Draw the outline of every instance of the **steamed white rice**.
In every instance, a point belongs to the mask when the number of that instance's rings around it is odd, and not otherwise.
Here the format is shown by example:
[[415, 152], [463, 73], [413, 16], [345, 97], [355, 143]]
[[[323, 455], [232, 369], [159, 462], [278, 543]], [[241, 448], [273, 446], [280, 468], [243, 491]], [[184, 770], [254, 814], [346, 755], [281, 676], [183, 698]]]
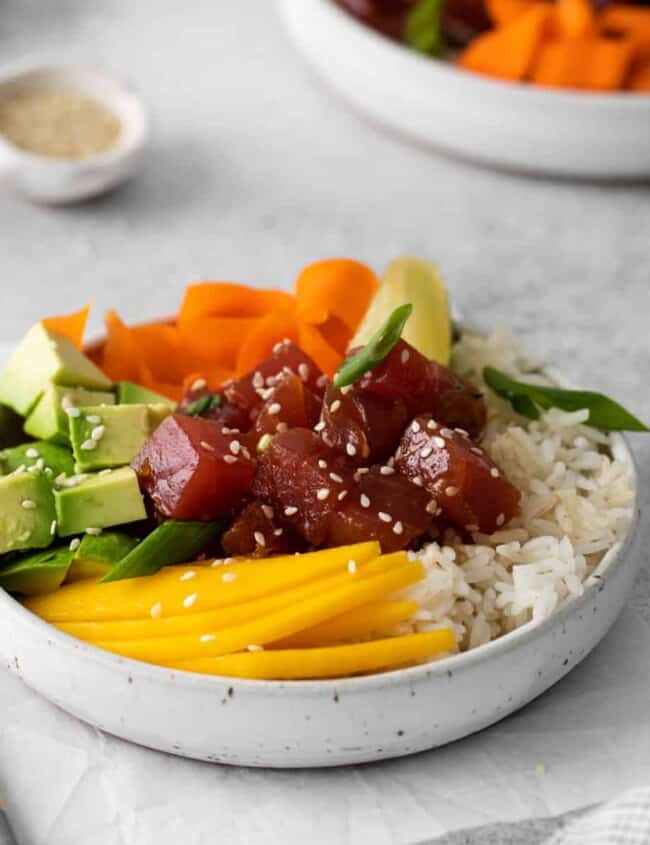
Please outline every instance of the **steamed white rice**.
[[[567, 600], [581, 595], [607, 552], [623, 539], [633, 514], [632, 469], [623, 450], [610, 435], [584, 425], [589, 411], [568, 413], [553, 409], [534, 422], [516, 415], [510, 405], [485, 389], [489, 420], [481, 445], [522, 493], [521, 514], [493, 535], [474, 534], [475, 545], [466, 545], [450, 532], [443, 543], [431, 542], [415, 555], [427, 567], [426, 579], [404, 593], [422, 606], [414, 622], [401, 629], [423, 631], [451, 625], [455, 628], [461, 651], [477, 647], [532, 620], [541, 621]], [[478, 386], [484, 366], [492, 365], [514, 377], [546, 384], [537, 363], [524, 359], [517, 339], [503, 330], [486, 337], [466, 333], [454, 348], [452, 369]]]

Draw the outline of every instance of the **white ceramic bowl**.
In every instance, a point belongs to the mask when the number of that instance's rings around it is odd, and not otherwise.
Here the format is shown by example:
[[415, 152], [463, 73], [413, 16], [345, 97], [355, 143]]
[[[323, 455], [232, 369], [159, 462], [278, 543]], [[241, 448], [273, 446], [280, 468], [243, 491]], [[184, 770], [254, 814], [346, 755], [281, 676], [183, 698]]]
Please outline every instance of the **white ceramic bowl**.
[[46, 87], [74, 91], [88, 96], [103, 104], [119, 118], [122, 124], [122, 132], [115, 146], [106, 152], [79, 160], [66, 160], [31, 154], [16, 147], [0, 134], [0, 185], [6, 186], [35, 201], [52, 204], [77, 202], [103, 193], [113, 188], [131, 176], [140, 160], [148, 138], [149, 126], [148, 118], [142, 102], [128, 85], [120, 83], [100, 70], [83, 66], [56, 66], [34, 67], [0, 75], [0, 97], [13, 91]]
[[616, 180], [646, 177], [650, 174], [650, 96], [624, 93], [604, 94], [553, 90], [492, 80], [421, 55], [384, 37], [361, 23], [328, 0], [279, 0], [279, 6], [291, 37], [313, 67], [351, 103], [381, 123], [428, 145], [490, 165], [537, 174]]
[[[639, 550], [635, 545], [637, 518], [636, 514], [624, 540], [606, 555], [582, 597], [569, 601], [541, 624], [529, 624], [472, 651], [427, 664], [377, 675], [337, 680], [298, 682], [272, 682], [221, 678], [170, 670], [110, 654], [61, 632], [34, 615], [0, 589], [0, 656], [28, 685], [64, 709], [96, 727], [138, 744], [188, 757], [230, 764], [278, 767], [312, 767], [350, 764], [400, 756], [432, 748], [468, 735], [504, 718], [547, 690], [581, 661], [601, 639], [620, 613], [638, 570]], [[623, 437], [617, 436], [619, 450], [632, 460]]]

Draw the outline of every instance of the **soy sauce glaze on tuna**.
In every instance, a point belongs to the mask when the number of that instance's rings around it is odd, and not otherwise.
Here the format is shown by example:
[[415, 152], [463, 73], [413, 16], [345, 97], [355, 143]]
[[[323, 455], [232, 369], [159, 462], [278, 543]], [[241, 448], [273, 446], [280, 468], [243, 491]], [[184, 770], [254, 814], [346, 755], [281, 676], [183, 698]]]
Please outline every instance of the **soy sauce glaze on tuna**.
[[483, 396], [444, 366], [428, 360], [404, 340], [399, 340], [384, 360], [350, 385], [337, 389], [301, 349], [288, 340], [277, 344], [271, 356], [242, 378], [226, 384], [215, 398], [204, 389], [188, 393], [176, 412], [158, 427], [132, 464], [153, 507], [163, 516], [198, 520], [222, 517], [229, 521], [221, 543], [227, 555], [269, 555], [376, 539], [386, 552], [414, 547], [439, 533], [442, 526], [451, 525], [468, 538], [474, 531], [494, 532], [518, 513], [519, 493], [478, 444], [487, 420]]

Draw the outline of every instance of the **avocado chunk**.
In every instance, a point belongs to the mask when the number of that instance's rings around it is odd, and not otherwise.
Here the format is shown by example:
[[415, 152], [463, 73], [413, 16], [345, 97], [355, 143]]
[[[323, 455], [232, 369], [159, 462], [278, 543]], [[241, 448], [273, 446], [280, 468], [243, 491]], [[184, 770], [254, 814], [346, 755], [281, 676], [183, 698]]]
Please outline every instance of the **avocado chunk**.
[[68, 416], [77, 413], [75, 409], [85, 406], [115, 405], [115, 395], [110, 392], [93, 391], [77, 387], [68, 387], [51, 384], [47, 388], [25, 421], [24, 426], [25, 433], [37, 439], [51, 441], [69, 445], [70, 441]]
[[43, 548], [49, 547], [56, 532], [56, 518], [51, 480], [42, 471], [30, 472], [25, 470], [0, 477], [0, 554], [16, 550]]
[[122, 467], [109, 472], [103, 472], [79, 477], [76, 484], [62, 487], [54, 492], [58, 530], [60, 536], [84, 533], [92, 533], [107, 527], [139, 521], [146, 518], [144, 503], [140, 493], [136, 473], [129, 467]]
[[145, 404], [149, 405], [160, 404], [165, 404], [169, 406], [173, 412], [178, 407], [176, 402], [158, 393], [131, 382], [123, 381], [116, 384], [117, 392], [117, 400], [119, 404]]
[[21, 443], [24, 439], [22, 418], [6, 405], [0, 405], [0, 449], [4, 449]]
[[46, 388], [49, 383], [101, 390], [108, 390], [112, 386], [110, 380], [62, 334], [48, 329], [40, 322], [30, 329], [11, 355], [5, 368], [0, 375], [0, 402], [10, 407], [20, 415], [27, 416]]
[[170, 406], [133, 404], [102, 407], [83, 407], [79, 416], [70, 418], [70, 437], [78, 471], [83, 472], [96, 469], [117, 467], [129, 464], [138, 453], [163, 416], [167, 416], [171, 411]]
[[64, 546], [24, 556], [0, 570], [0, 586], [11, 593], [20, 593], [24, 595], [37, 595], [51, 592], [57, 589], [63, 582], [68, 572], [72, 558], [72, 553], [68, 547]]
[[62, 446], [43, 441], [25, 443], [0, 452], [0, 466], [5, 474], [13, 472], [22, 466], [31, 471], [33, 467], [42, 471], [49, 477], [50, 483], [61, 474], [72, 475], [74, 471], [74, 461], [71, 451]]
[[133, 578], [155, 574], [162, 567], [190, 560], [205, 549], [207, 545], [222, 532], [224, 525], [222, 521], [201, 522], [191, 521], [167, 520], [161, 524], [120, 561], [101, 579], [103, 583], [129, 578]]
[[66, 583], [90, 577], [98, 578], [106, 574], [112, 566], [123, 558], [138, 544], [139, 540], [127, 534], [114, 531], [107, 531], [97, 535], [84, 535], [73, 555], [72, 562], [67, 574]]

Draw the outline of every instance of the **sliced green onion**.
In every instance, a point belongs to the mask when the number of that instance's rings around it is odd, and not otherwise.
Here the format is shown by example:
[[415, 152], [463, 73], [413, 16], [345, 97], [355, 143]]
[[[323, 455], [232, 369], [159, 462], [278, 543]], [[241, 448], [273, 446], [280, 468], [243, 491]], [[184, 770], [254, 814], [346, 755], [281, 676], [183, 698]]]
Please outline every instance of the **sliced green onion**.
[[334, 380], [334, 386], [338, 388], [347, 386], [358, 380], [366, 373], [385, 360], [399, 340], [405, 325], [412, 311], [412, 305], [408, 303], [398, 307], [393, 311], [379, 330], [361, 350], [343, 362]]
[[443, 50], [444, 44], [441, 21], [444, 4], [443, 0], [418, 0], [411, 8], [406, 19], [404, 34], [404, 40], [409, 46], [422, 53], [432, 56], [439, 56]]
[[210, 409], [221, 407], [224, 398], [219, 394], [214, 394], [206, 393], [195, 400], [189, 403], [186, 409], [186, 414], [193, 416], [200, 416]]
[[260, 454], [264, 452], [268, 447], [272, 439], [272, 434], [266, 433], [261, 436], [258, 442], [256, 447], [256, 451]]
[[509, 401], [516, 412], [531, 419], [537, 419], [540, 415], [540, 408], [545, 410], [554, 407], [569, 412], [585, 409], [589, 411], [589, 417], [585, 424], [595, 428], [613, 431], [650, 431], [648, 427], [614, 400], [600, 393], [588, 391], [570, 390], [521, 382], [511, 379], [505, 374], [491, 367], [485, 367], [483, 373], [484, 381], [496, 394]]

